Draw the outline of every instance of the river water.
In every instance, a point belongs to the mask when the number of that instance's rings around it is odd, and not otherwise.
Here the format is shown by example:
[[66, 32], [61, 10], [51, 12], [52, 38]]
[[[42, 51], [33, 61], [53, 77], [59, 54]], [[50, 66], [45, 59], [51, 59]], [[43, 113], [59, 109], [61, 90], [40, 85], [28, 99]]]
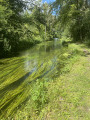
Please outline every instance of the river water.
[[0, 110], [1, 116], [5, 116], [6, 114], [6, 117], [10, 115], [14, 110], [29, 99], [29, 92], [28, 92], [31, 86], [30, 85], [35, 83], [37, 79], [47, 80], [48, 81], [52, 79], [57, 76], [57, 75], [60, 71], [60, 66], [61, 68], [60, 62], [61, 56], [65, 51], [61, 44], [58, 40], [54, 40], [53, 42], [45, 42], [35, 46], [30, 49], [27, 50], [19, 53], [20, 54], [16, 57], [9, 58], [0, 60]]

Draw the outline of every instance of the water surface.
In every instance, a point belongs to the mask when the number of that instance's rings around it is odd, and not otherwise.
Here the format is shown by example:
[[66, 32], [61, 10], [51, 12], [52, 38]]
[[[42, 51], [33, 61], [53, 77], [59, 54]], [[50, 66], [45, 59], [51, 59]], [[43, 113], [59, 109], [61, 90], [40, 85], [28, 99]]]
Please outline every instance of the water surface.
[[58, 40], [54, 40], [53, 42], [48, 42], [37, 45], [32, 48], [22, 52], [21, 51], [17, 57], [14, 57], [0, 60], [0, 112], [1, 116], [5, 116], [6, 114], [6, 117], [11, 114], [12, 114], [14, 110], [18, 107], [19, 107], [24, 103], [30, 99], [29, 91], [31, 86], [35, 83], [37, 79], [42, 79], [43, 81], [43, 78], [49, 81], [51, 79], [55, 76], [55, 75], [60, 69], [60, 57], [65, 51], [61, 44]]

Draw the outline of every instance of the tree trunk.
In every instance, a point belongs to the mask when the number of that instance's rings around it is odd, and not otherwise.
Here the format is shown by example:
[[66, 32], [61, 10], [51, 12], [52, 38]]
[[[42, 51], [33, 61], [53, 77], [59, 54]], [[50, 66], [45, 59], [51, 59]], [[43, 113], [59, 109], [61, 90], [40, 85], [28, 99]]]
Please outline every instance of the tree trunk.
[[46, 24], [45, 26], [45, 41], [46, 39]]

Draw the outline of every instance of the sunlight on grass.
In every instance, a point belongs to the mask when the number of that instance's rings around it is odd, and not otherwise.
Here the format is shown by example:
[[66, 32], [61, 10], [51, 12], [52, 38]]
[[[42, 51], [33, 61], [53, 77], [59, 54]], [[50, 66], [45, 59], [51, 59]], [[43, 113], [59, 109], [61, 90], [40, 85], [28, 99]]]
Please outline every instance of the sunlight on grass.
[[89, 80], [88, 78], [90, 77], [89, 70], [86, 59], [83, 53], [82, 47], [79, 46], [75, 44], [70, 44], [67, 49], [66, 47], [62, 48], [61, 52], [57, 50], [53, 51], [53, 55], [51, 51], [48, 57], [46, 52], [45, 55], [42, 60], [37, 56], [36, 57], [36, 60], [39, 59], [39, 61], [32, 61], [32, 60], [35, 56], [29, 57], [30, 56], [17, 57], [13, 58], [9, 60], [9, 59], [0, 60], [1, 64], [0, 69], [3, 71], [0, 71], [0, 98], [1, 96], [0, 103], [0, 108], [1, 116], [2, 120], [6, 119], [10, 120], [11, 119], [17, 119], [15, 120], [22, 119], [20, 120], [26, 119], [26, 120], [30, 119], [34, 119], [41, 120], [39, 119], [55, 120], [64, 119], [68, 120], [70, 119], [81, 120], [79, 119], [85, 120], [85, 119], [89, 120], [90, 116], [89, 115], [89, 107], [87, 103], [89, 99]]

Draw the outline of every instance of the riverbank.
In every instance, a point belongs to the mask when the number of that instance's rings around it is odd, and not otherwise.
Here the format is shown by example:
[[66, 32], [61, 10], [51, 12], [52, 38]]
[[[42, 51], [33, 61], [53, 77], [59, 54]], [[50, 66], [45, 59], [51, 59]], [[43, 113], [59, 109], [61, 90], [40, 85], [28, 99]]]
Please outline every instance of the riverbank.
[[[90, 118], [89, 114], [90, 110], [90, 106], [89, 101], [90, 97], [89, 86], [90, 80], [89, 82], [90, 74], [90, 66], [89, 62], [90, 56], [90, 49], [85, 46], [86, 45], [80, 44], [76, 44], [72, 43], [65, 47], [61, 47], [61, 49], [57, 49], [52, 43], [52, 46], [45, 46], [45, 53], [44, 52], [40, 53], [38, 50], [39, 48], [40, 52], [44, 47], [44, 46], [38, 46], [36, 50], [36, 47], [35, 49], [37, 52], [35, 55], [31, 54], [34, 49], [30, 50], [32, 51], [27, 54], [28, 56], [19, 57], [2, 60], [0, 62], [1, 64], [0, 69], [2, 70], [3, 67], [3, 71], [0, 71], [1, 84], [0, 87], [0, 98], [1, 96], [0, 104], [0, 108], [1, 116], [2, 120], [8, 119], [7, 120], [13, 119], [18, 120], [18, 119], [23, 120], [23, 119], [28, 120], [40, 120], [44, 119], [49, 120], [71, 120], [69, 119], [78, 120], [89, 120]], [[36, 64], [37, 68], [34, 67], [36, 62], [37, 63], [39, 64]], [[37, 56], [37, 54], [38, 52], [40, 56]], [[56, 47], [60, 48], [60, 46]], [[35, 60], [39, 59], [39, 61]], [[52, 48], [53, 45], [53, 50]], [[41, 57], [42, 59], [39, 58]]]
[[15, 57], [18, 56], [19, 52], [24, 51], [31, 48], [40, 43], [42, 42], [37, 40], [33, 40], [31, 41], [19, 41], [19, 43], [15, 46], [17, 47], [15, 47], [11, 50], [4, 50], [4, 43], [2, 43], [2, 45], [0, 49], [1, 53], [0, 51], [0, 59], [5, 58]]

